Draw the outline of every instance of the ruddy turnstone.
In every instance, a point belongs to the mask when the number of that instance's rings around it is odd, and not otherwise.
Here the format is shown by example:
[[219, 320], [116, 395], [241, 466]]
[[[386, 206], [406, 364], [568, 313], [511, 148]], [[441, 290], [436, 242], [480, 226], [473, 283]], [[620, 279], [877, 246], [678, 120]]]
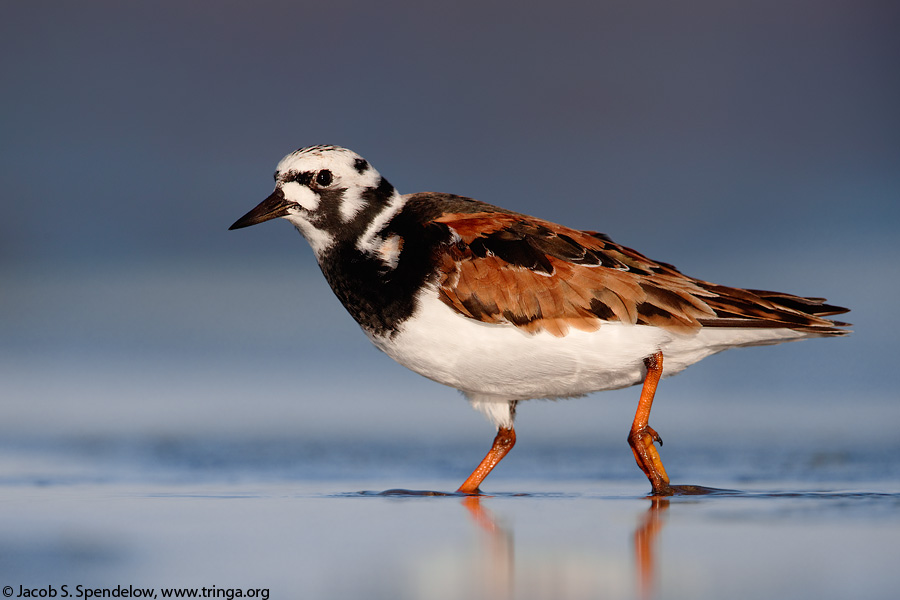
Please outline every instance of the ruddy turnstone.
[[300, 149], [284, 157], [276, 167], [274, 192], [229, 228], [234, 230], [281, 217], [293, 224], [310, 244], [321, 269], [335, 294], [374, 344], [399, 363], [428, 378], [458, 389], [497, 426], [498, 434], [485, 458], [457, 491], [476, 495], [483, 480], [515, 444], [514, 418], [519, 401], [542, 398], [567, 398], [644, 383], [628, 441], [656, 496], [672, 494], [678, 486], [671, 486], [654, 442], [663, 442], [647, 421], [660, 376], [673, 375], [705, 357], [730, 348], [780, 343], [812, 337], [845, 335], [844, 323], [824, 318], [848, 311], [819, 299], [718, 285], [684, 275], [670, 264], [652, 260], [598, 232], [577, 230], [461, 196], [430, 192], [402, 195], [361, 156], [340, 146], [318, 145]]

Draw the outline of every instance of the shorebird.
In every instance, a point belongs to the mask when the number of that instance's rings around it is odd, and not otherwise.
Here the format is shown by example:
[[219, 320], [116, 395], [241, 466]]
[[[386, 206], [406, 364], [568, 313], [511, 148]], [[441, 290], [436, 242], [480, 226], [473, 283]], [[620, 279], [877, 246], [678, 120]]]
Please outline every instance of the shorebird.
[[402, 195], [365, 159], [349, 149], [320, 144], [293, 151], [277, 164], [274, 192], [230, 227], [234, 230], [281, 217], [293, 224], [308, 241], [331, 289], [376, 347], [404, 366], [435, 381], [457, 389], [498, 428], [491, 450], [457, 491], [464, 494], [479, 494], [482, 481], [516, 443], [514, 420], [518, 403], [529, 399], [574, 397], [643, 383], [628, 441], [638, 464], [649, 479], [654, 496], [675, 493], [654, 443], [663, 441], [647, 421], [660, 377], [673, 375], [705, 357], [727, 349], [846, 334], [845, 323], [825, 318], [848, 311], [823, 300], [776, 292], [722, 286], [684, 275], [670, 264], [655, 261], [596, 232], [578, 230], [457, 195], [428, 192]]

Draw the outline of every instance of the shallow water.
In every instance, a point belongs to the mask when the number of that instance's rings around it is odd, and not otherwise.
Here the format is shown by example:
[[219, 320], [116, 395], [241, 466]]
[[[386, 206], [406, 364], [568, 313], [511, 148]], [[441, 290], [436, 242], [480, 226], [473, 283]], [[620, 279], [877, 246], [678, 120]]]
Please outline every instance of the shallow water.
[[[162, 588], [207, 588], [208, 597], [224, 597], [238, 589], [276, 598], [893, 598], [900, 583], [895, 542], [900, 531], [900, 479], [895, 447], [862, 449], [800, 444], [793, 448], [756, 445], [665, 447], [664, 457], [675, 482], [709, 485], [723, 490], [713, 494], [652, 500], [624, 445], [584, 446], [545, 441], [520, 442], [516, 459], [486, 480], [482, 498], [461, 497], [451, 493], [484, 448], [438, 441], [414, 446], [374, 439], [336, 445], [323, 438], [146, 437], [32, 438], [7, 439], [0, 449], [0, 584], [18, 595], [20, 585], [77, 597], [78, 584], [94, 590], [152, 586], [160, 598]], [[675, 473], [690, 473], [691, 481], [679, 481]]]

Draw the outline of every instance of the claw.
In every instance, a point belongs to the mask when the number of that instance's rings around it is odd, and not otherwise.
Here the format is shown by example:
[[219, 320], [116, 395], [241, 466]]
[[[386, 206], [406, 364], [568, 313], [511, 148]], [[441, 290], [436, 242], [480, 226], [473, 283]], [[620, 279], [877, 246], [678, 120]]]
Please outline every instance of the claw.
[[645, 432], [651, 436], [651, 438], [661, 446], [663, 445], [663, 441], [660, 435], [651, 427], [648, 424], [645, 428]]

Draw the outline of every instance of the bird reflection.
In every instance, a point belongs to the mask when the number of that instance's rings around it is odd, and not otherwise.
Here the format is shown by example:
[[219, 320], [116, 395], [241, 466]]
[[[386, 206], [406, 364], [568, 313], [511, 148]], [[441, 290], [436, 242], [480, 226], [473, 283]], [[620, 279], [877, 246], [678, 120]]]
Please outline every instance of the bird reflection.
[[[461, 503], [467, 510], [471, 519], [483, 533], [486, 541], [481, 547], [488, 553], [483, 561], [478, 561], [485, 567], [479, 578], [487, 598], [498, 599], [512, 598], [515, 578], [515, 552], [512, 532], [498, 522], [493, 513], [483, 506], [481, 496], [473, 495], [462, 499]], [[654, 597], [658, 566], [657, 557], [658, 540], [665, 524], [664, 516], [670, 505], [670, 500], [666, 497], [651, 496], [649, 509], [641, 514], [632, 536], [632, 545], [635, 562], [636, 589], [641, 600], [648, 600]]]
[[650, 499], [651, 505], [648, 510], [643, 514], [633, 535], [633, 543], [637, 580], [638, 597], [644, 600], [651, 599], [654, 595], [657, 569], [656, 554], [657, 540], [665, 524], [663, 517], [664, 513], [669, 509], [669, 497], [653, 496]]
[[500, 525], [492, 513], [481, 504], [481, 497], [476, 495], [463, 497], [462, 503], [469, 513], [475, 523], [484, 533], [487, 541], [484, 545], [488, 554], [487, 560], [483, 563], [487, 567], [482, 579], [485, 585], [485, 597], [489, 598], [504, 599], [513, 597], [513, 583], [515, 570], [514, 551], [514, 546], [512, 533]]

